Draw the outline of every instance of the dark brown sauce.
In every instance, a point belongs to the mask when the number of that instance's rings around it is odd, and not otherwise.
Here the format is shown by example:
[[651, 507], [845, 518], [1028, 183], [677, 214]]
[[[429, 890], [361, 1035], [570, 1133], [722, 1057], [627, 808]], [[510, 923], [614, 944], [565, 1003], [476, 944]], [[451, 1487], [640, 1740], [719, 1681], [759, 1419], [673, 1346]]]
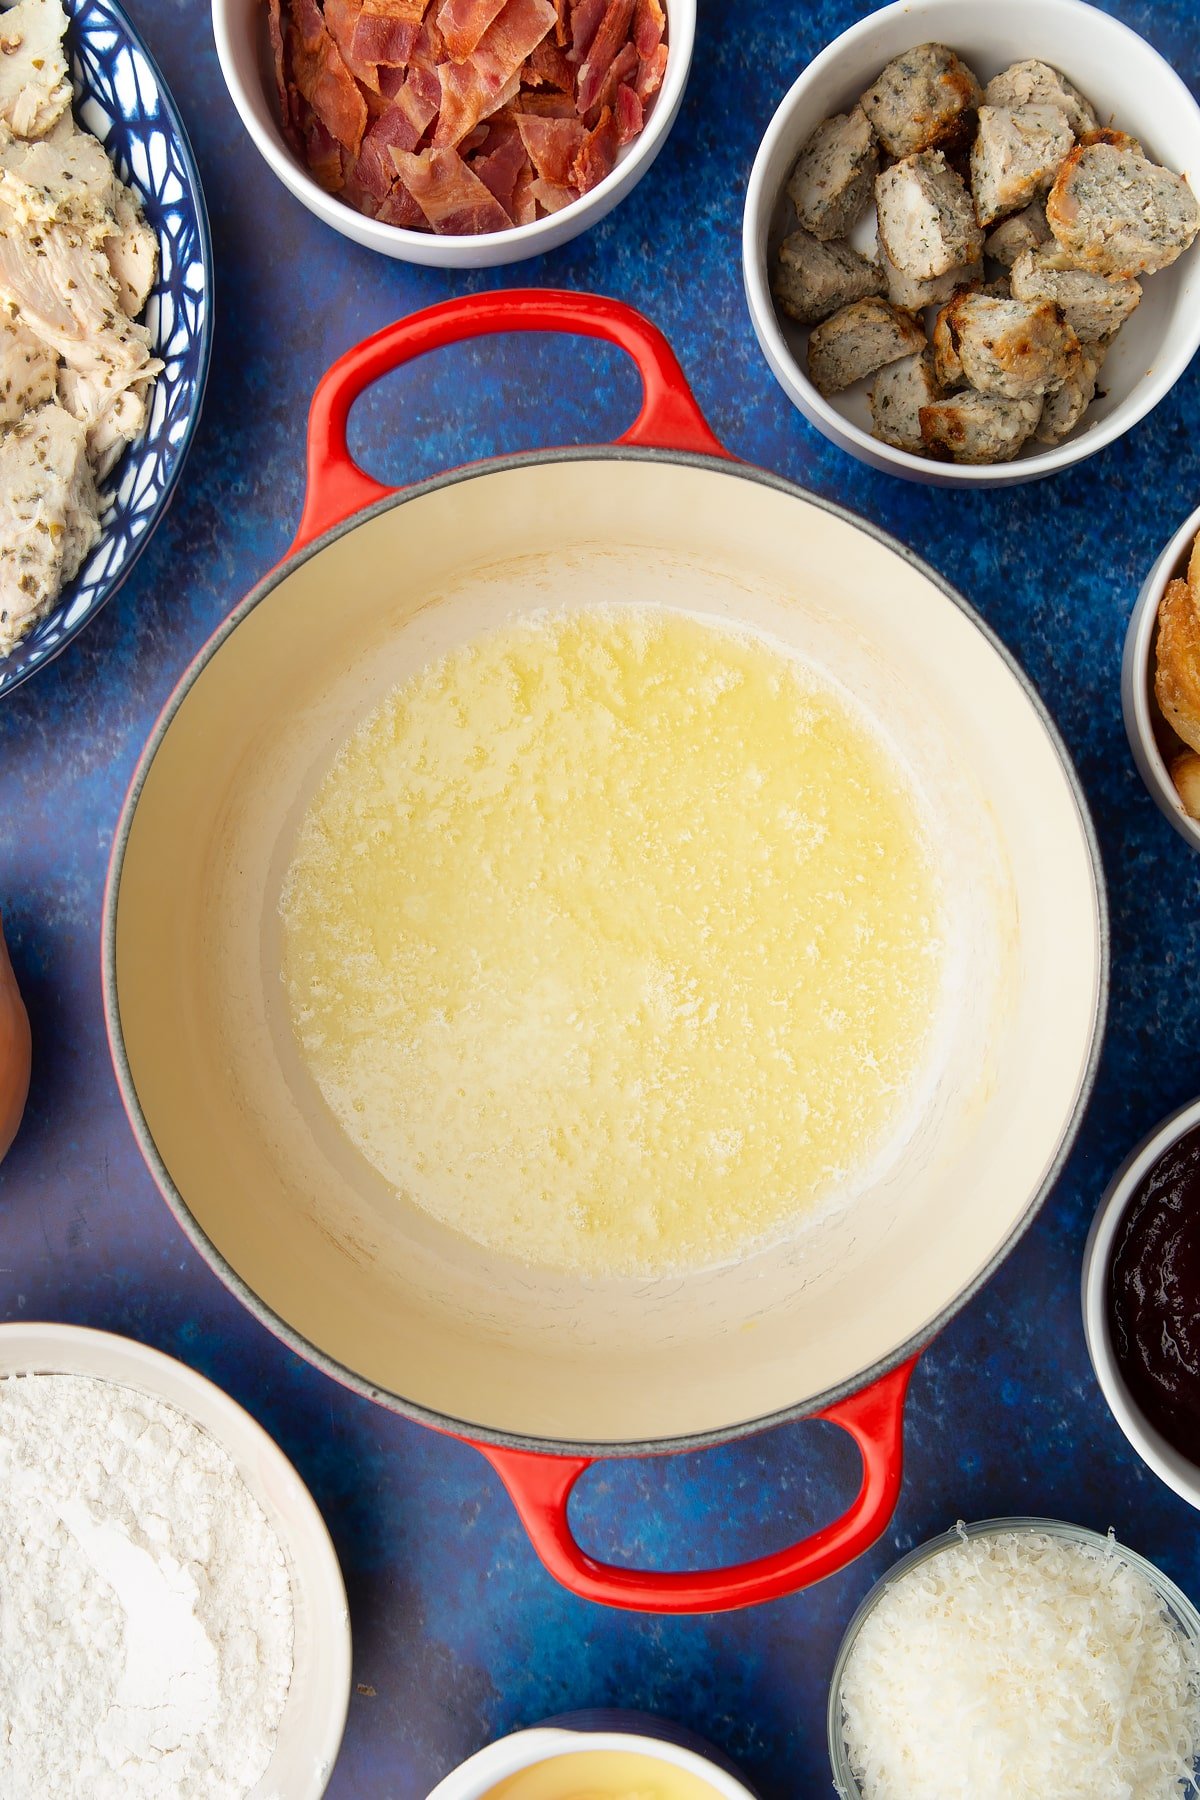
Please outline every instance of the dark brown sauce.
[[1200, 1128], [1193, 1129], [1168, 1150], [1142, 1180], [1129, 1203], [1115, 1237], [1109, 1280], [1109, 1319], [1114, 1349], [1129, 1395], [1148, 1423], [1189, 1460], [1200, 1463]]

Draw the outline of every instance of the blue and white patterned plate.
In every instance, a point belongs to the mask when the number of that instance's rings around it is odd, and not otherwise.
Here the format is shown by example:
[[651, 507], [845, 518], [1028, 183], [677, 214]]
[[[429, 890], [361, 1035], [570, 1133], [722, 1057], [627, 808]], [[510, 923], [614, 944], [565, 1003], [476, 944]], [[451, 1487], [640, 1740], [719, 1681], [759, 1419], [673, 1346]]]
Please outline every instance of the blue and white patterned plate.
[[60, 653], [115, 592], [136, 561], [170, 501], [198, 421], [208, 371], [212, 329], [212, 255], [207, 217], [198, 172], [184, 127], [156, 65], [116, 0], [63, 0], [71, 21], [67, 43], [75, 89], [75, 117], [103, 142], [122, 179], [136, 192], [159, 242], [160, 271], [144, 315], [154, 351], [166, 364], [151, 392], [147, 426], [142, 436], [130, 446], [104, 486], [109, 503], [97, 547], [46, 618], [0, 663], [0, 698]]

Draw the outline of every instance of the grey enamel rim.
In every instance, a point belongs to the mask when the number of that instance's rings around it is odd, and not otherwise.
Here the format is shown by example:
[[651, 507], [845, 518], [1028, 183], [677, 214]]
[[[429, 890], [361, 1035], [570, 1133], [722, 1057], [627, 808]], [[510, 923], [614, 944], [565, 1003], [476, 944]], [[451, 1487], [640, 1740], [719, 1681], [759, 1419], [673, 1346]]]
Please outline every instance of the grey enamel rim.
[[1011, 1516], [964, 1524], [924, 1542], [899, 1559], [870, 1589], [855, 1612], [843, 1636], [830, 1680], [827, 1707], [827, 1734], [834, 1789], [841, 1800], [862, 1800], [862, 1791], [850, 1766], [843, 1729], [841, 1690], [844, 1671], [863, 1623], [889, 1590], [915, 1568], [968, 1538], [1037, 1532], [1101, 1550], [1111, 1550], [1146, 1579], [1193, 1643], [1200, 1648], [1200, 1615], [1188, 1597], [1156, 1565], [1115, 1538], [1069, 1522], [1033, 1516]]
[[[1097, 835], [1077, 772], [1044, 702], [1016, 659], [967, 601], [934, 569], [885, 532], [841, 506], [764, 470], [688, 453], [610, 446], [521, 453], [439, 475], [397, 492], [356, 513], [280, 563], [244, 597], [193, 659], [167, 702], [139, 758], [117, 823], [105, 886], [102, 925], [102, 989], [107, 1034], [123, 1105], [148, 1167], [175, 1218], [209, 1267], [262, 1324], [297, 1354], [352, 1391], [425, 1425], [476, 1443], [561, 1455], [602, 1457], [704, 1449], [805, 1418], [861, 1390], [916, 1355], [976, 1295], [1022, 1237], [1057, 1182], [1077, 1138], [1098, 1070], [1109, 997], [1110, 933], [1108, 903]], [[373, 1384], [315, 1346], [264, 1303], [231, 1266], [194, 1217], [165, 1167], [140, 1106], [124, 1047], [116, 986], [115, 945], [117, 900], [126, 845], [141, 791], [162, 739], [201, 672], [249, 613], [305, 562], [365, 522], [440, 488], [486, 478], [491, 474], [549, 463], [612, 460], [646, 462], [715, 470], [734, 479], [750, 481], [824, 511], [874, 539], [930, 581], [982, 635], [1020, 685], [1056, 753], [1076, 805], [1092, 865], [1099, 955], [1095, 1010], [1088, 1053], [1071, 1113], [1045, 1177], [1007, 1238], [984, 1267], [921, 1330], [848, 1381], [780, 1409], [725, 1428], [658, 1439], [607, 1442], [529, 1437], [441, 1414]]]

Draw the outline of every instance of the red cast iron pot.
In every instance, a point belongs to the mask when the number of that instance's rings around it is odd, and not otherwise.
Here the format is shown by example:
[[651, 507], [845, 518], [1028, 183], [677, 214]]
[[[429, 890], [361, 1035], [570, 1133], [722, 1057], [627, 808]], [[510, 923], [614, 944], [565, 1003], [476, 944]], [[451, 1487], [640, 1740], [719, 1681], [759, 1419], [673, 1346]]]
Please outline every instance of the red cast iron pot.
[[[705, 424], [667, 341], [638, 313], [603, 297], [531, 289], [451, 300], [389, 327], [345, 355], [320, 382], [309, 418], [307, 495], [289, 554], [231, 614], [183, 675], [141, 755], [116, 833], [106, 893], [102, 974], [113, 1059], [129, 1119], [168, 1205], [216, 1274], [287, 1344], [357, 1392], [478, 1446], [502, 1479], [546, 1568], [576, 1594], [612, 1606], [663, 1612], [717, 1611], [780, 1597], [843, 1568], [885, 1530], [901, 1483], [904, 1398], [919, 1347], [986, 1279], [1049, 1192], [1077, 1127], [1097, 1057], [1105, 998], [1106, 932], [1099, 859], [1077, 781], [1047, 714], [1013, 660], [941, 578], [858, 518], [730, 457]], [[827, 668], [882, 720], [928, 798], [963, 979], [948, 983], [942, 1054], [914, 1132], [875, 1181], [822, 1224], [727, 1268], [661, 1282], [588, 1283], [490, 1258], [387, 1190], [336, 1129], [299, 1062], [280, 996], [277, 898], [297, 822], [331, 757], [369, 707], [446, 645], [524, 610], [592, 605], [614, 594], [760, 626]], [[421, 353], [490, 332], [551, 330], [607, 339], [635, 359], [645, 389], [639, 417], [614, 445], [501, 458], [402, 489], [386, 488], [355, 465], [345, 439], [349, 410], [370, 383]], [[845, 1515], [785, 1550], [731, 1568], [662, 1572], [604, 1565], [578, 1547], [567, 1516], [572, 1487], [596, 1457], [694, 1449], [805, 1416], [829, 1420], [850, 1433], [862, 1454], [862, 1485]]]

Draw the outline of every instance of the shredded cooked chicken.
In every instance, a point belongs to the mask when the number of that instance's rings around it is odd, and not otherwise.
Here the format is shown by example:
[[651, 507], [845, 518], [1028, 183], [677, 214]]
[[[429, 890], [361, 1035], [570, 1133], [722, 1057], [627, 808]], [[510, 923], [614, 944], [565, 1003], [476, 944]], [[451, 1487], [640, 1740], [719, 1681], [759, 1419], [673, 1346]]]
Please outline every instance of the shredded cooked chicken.
[[72, 578], [99, 535], [97, 489], [88, 459], [85, 428], [57, 403], [41, 406], [0, 438], [0, 569], [0, 654], [8, 653], [53, 604], [64, 583]]
[[54, 351], [16, 320], [0, 313], [0, 429], [19, 423], [27, 413], [55, 397], [58, 380], [58, 359]]
[[149, 332], [137, 320], [157, 276], [158, 245], [133, 193], [121, 182], [100, 141], [77, 126], [69, 111], [71, 92], [62, 42], [67, 22], [59, 0], [0, 1], [0, 656], [5, 655], [52, 606], [99, 536], [103, 500], [98, 487], [145, 424], [148, 392], [163, 364], [151, 355]]
[[72, 93], [63, 46], [66, 23], [58, 0], [24, 0], [0, 13], [0, 118], [18, 138], [41, 138], [69, 110]]

